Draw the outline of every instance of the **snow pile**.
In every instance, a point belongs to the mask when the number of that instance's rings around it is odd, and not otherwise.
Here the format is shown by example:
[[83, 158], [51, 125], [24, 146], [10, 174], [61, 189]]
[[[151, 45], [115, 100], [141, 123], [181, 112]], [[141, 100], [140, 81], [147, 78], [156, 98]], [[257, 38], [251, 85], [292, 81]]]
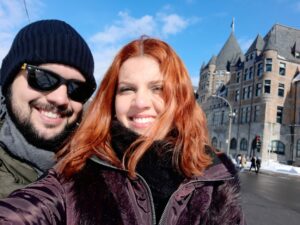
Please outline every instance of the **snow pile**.
[[300, 167], [290, 166], [292, 165], [280, 164], [279, 162], [273, 161], [270, 160], [270, 161], [263, 162], [262, 165], [261, 169], [264, 170], [275, 172], [283, 173], [287, 174], [298, 175], [300, 176]]

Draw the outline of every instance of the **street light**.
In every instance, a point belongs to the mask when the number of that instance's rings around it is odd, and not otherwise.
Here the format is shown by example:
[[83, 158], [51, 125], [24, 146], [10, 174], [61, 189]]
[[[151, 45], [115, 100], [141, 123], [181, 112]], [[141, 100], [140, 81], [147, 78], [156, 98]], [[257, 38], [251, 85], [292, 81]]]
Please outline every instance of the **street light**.
[[231, 104], [229, 102], [226, 98], [216, 95], [211, 95], [211, 97], [213, 97], [221, 99], [227, 103], [229, 107], [229, 116], [228, 114], [229, 120], [228, 135], [227, 150], [227, 155], [229, 155], [230, 147], [231, 131], [232, 123], [232, 119], [235, 115], [235, 113], [233, 113]]

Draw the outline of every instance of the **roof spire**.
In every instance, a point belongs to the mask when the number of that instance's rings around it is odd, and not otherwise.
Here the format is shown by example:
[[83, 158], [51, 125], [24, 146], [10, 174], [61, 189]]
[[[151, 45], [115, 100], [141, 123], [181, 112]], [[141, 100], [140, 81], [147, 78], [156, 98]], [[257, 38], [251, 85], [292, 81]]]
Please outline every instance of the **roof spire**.
[[234, 32], [234, 16], [232, 19], [231, 26], [232, 32]]

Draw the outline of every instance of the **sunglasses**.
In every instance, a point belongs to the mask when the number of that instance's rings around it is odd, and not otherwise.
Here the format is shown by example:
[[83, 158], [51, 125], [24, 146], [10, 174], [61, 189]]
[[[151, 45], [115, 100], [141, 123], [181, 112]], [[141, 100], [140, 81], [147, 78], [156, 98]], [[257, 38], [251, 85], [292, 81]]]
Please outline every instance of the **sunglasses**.
[[83, 103], [87, 101], [94, 91], [95, 89], [93, 86], [89, 85], [85, 82], [73, 79], [65, 79], [59, 75], [51, 71], [35, 66], [24, 63], [20, 69], [27, 70], [27, 81], [30, 87], [38, 91], [43, 92], [52, 91], [56, 89], [62, 85], [66, 85], [67, 89], [67, 93], [69, 98], [75, 101]]

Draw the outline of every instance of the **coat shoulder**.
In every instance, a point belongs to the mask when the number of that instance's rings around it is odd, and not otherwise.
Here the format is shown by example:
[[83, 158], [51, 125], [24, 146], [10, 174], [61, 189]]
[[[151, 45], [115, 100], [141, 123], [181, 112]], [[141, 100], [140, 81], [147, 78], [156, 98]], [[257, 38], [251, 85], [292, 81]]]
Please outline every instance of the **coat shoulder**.
[[2, 198], [6, 197], [13, 191], [17, 189], [23, 188], [26, 185], [35, 181], [38, 177], [38, 175], [34, 168], [29, 165], [26, 163], [19, 160], [15, 158], [6, 151], [6, 147], [4, 147], [2, 143], [0, 146], [0, 198]]

